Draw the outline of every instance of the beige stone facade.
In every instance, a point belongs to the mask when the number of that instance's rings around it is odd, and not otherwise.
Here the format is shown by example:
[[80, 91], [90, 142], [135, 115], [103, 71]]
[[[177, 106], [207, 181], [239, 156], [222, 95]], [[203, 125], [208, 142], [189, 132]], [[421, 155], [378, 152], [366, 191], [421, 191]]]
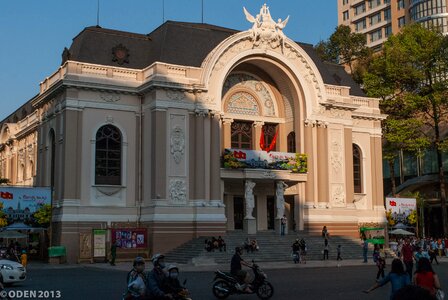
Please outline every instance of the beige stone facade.
[[[255, 41], [252, 31], [233, 33], [211, 50], [199, 67], [156, 62], [142, 69], [135, 69], [69, 60], [41, 83], [39, 95], [30, 100], [31, 110], [16, 123], [3, 122], [0, 135], [0, 168], [2, 177], [8, 177], [13, 185], [54, 186], [52, 244], [66, 246], [69, 261], [78, 261], [81, 248], [80, 234], [94, 229], [130, 226], [148, 227], [149, 252], [166, 251], [194, 237], [223, 235], [228, 231], [241, 229], [253, 233], [266, 230], [278, 230], [280, 214], [284, 212], [289, 220], [288, 228], [318, 232], [325, 224], [333, 234], [358, 236], [358, 224], [372, 222], [385, 223], [382, 186], [381, 131], [380, 121], [385, 117], [379, 111], [377, 99], [351, 95], [349, 86], [325, 84], [317, 65], [300, 45], [284, 36], [283, 44], [275, 42], [275, 37], [262, 35]], [[222, 168], [221, 159], [224, 149], [232, 147], [233, 126], [237, 122], [245, 122], [251, 126], [250, 150], [261, 151], [258, 141], [263, 124], [275, 124], [279, 130], [275, 151], [288, 152], [288, 133], [295, 132], [296, 152], [307, 154], [307, 173], [295, 173], [288, 170]], [[111, 125], [121, 133], [120, 184], [96, 184], [97, 131], [105, 125]], [[355, 194], [353, 153], [354, 145], [360, 150], [358, 190]], [[249, 192], [245, 188], [247, 183], [254, 184]]]

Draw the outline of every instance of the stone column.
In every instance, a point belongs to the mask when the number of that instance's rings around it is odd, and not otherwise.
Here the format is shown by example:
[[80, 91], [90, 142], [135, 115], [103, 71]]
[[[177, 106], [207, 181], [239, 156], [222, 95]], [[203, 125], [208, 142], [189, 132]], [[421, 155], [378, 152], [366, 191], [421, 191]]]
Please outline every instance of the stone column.
[[317, 163], [319, 172], [318, 181], [318, 190], [319, 192], [318, 197], [319, 207], [324, 207], [328, 204], [330, 199], [329, 192], [329, 170], [328, 166], [329, 162], [328, 147], [328, 123], [321, 121], [317, 121], [317, 149], [319, 149], [317, 155]]
[[195, 200], [204, 200], [206, 195], [205, 194], [205, 160], [204, 162], [205, 155], [204, 142], [205, 144], [204, 133], [204, 117], [208, 116], [208, 112], [204, 110], [196, 110], [195, 113], [196, 116], [195, 123], [196, 151], [195, 156], [195, 163], [194, 167], [195, 171]]
[[229, 118], [223, 118], [222, 121], [222, 146], [224, 149], [229, 148], [231, 148], [231, 125], [233, 121], [233, 119]]
[[250, 180], [246, 180], [245, 185], [245, 210], [244, 227], [244, 231], [248, 234], [255, 234], [256, 232], [256, 220], [252, 215], [253, 210], [255, 206], [255, 201], [254, 197], [253, 188], [255, 187], [256, 183]]

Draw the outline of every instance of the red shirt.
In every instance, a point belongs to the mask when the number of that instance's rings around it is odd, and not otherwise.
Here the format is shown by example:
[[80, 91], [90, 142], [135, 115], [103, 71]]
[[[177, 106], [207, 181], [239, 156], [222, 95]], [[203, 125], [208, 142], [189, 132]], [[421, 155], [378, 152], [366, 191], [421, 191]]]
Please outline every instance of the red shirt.
[[429, 290], [432, 295], [435, 295], [434, 278], [434, 273], [430, 272], [423, 272], [421, 273], [416, 273], [416, 284], [421, 287], [426, 289]]
[[410, 245], [405, 244], [404, 246], [403, 244], [402, 251], [403, 261], [406, 262], [412, 262], [413, 260], [413, 253], [412, 246]]

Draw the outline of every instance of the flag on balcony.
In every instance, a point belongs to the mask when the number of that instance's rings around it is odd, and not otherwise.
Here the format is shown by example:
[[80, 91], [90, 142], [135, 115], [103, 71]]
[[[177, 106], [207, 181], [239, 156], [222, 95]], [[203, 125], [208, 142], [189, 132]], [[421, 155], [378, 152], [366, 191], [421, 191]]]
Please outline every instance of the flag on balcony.
[[265, 138], [264, 130], [263, 126], [261, 130], [260, 143], [260, 148], [264, 151], [268, 152], [272, 151], [275, 147], [276, 141], [278, 134], [278, 129], [277, 129], [275, 134], [270, 144], [266, 148], [265, 143]]

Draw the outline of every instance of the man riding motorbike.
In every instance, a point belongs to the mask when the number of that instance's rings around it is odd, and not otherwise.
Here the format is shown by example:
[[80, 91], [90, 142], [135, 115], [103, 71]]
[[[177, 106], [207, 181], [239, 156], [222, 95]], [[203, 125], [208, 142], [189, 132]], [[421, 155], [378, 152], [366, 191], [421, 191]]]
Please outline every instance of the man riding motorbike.
[[167, 272], [168, 272], [167, 276], [164, 281], [163, 284], [162, 288], [164, 292], [172, 295], [174, 299], [191, 299], [189, 298], [188, 297], [189, 293], [187, 289], [182, 285], [181, 284], [178, 278], [179, 274], [179, 270], [177, 266], [173, 264], [172, 264], [167, 267]]
[[134, 259], [133, 265], [133, 269], [127, 274], [127, 289], [123, 297], [124, 300], [129, 300], [144, 299], [146, 292], [147, 281], [144, 273], [145, 265], [145, 260], [139, 256]]
[[149, 298], [153, 300], [172, 299], [172, 295], [168, 293], [165, 293], [163, 289], [163, 285], [166, 279], [166, 275], [163, 269], [165, 268], [164, 255], [160, 254], [155, 254], [151, 259], [154, 266], [152, 271], [148, 273], [148, 280], [147, 278], [148, 286], [148, 291]]
[[235, 249], [235, 253], [232, 258], [231, 261], [231, 274], [236, 278], [237, 278], [240, 283], [244, 283], [245, 284], [239, 286], [239, 289], [244, 290], [244, 292], [249, 293], [253, 293], [253, 292], [250, 287], [250, 276], [248, 272], [244, 270], [242, 270], [242, 265], [248, 267], [252, 266], [250, 264], [243, 260], [241, 256], [244, 250], [240, 247], [236, 247]]

